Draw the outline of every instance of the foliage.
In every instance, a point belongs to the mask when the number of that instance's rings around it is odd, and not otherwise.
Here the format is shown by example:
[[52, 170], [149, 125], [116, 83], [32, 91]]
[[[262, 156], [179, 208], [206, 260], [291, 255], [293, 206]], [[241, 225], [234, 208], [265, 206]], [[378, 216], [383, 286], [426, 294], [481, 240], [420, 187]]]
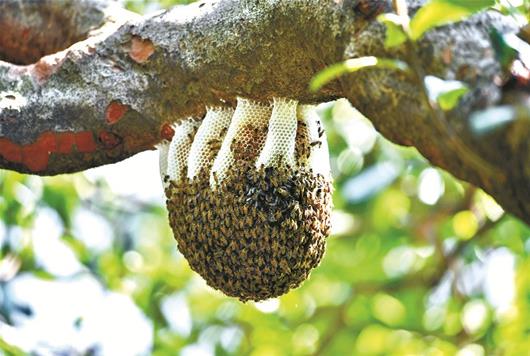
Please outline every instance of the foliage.
[[[145, 354], [164, 355], [179, 354], [324, 355], [479, 355], [492, 354], [523, 355], [530, 347], [528, 333], [530, 326], [530, 228], [504, 212], [487, 194], [429, 165], [414, 149], [396, 146], [378, 135], [369, 122], [344, 100], [319, 106], [328, 137], [335, 185], [333, 229], [323, 261], [302, 286], [280, 298], [261, 303], [241, 303], [207, 287], [177, 251], [168, 223], [159, 184], [159, 199], [144, 199], [140, 195], [151, 183], [140, 181], [146, 175], [122, 173], [118, 184], [111, 184], [114, 177], [140, 157], [122, 163], [105, 179], [93, 172], [49, 178], [35, 177], [0, 171], [0, 349], [9, 355], [33, 351], [42, 354]], [[143, 170], [151, 169], [152, 177], [158, 176], [154, 154], [146, 154], [152, 164], [142, 164]], [[128, 184], [138, 191], [133, 195], [122, 195], [117, 191]], [[143, 10], [146, 2], [129, 2], [130, 7]]]
[[464, 19], [484, 9], [492, 6], [495, 4], [495, 0], [475, 0], [471, 1], [451, 0], [432, 0], [420, 9], [412, 19], [410, 25], [410, 32], [412, 40], [417, 40], [421, 38], [425, 32], [435, 27]]
[[347, 73], [351, 73], [372, 67], [375, 67], [379, 69], [385, 69], [398, 70], [408, 72], [409, 68], [407, 64], [399, 60], [373, 57], [374, 56], [369, 56], [365, 57], [354, 58], [332, 65], [326, 68], [314, 76], [310, 84], [310, 89], [315, 92], [328, 82], [341, 76]]
[[197, 0], [123, 0], [125, 7], [132, 11], [140, 13], [145, 13], [168, 8], [177, 5], [184, 5], [192, 3]]

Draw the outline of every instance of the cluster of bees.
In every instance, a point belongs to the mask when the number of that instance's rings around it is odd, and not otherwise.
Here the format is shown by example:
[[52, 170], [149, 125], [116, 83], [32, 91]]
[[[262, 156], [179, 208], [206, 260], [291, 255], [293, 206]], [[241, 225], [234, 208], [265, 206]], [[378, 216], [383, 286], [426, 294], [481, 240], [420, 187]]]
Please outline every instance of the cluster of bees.
[[[179, 165], [184, 171], [163, 175], [166, 181], [166, 192], [170, 223], [180, 250], [194, 270], [202, 276], [210, 286], [243, 301], [267, 299], [281, 295], [298, 286], [308, 277], [311, 270], [319, 264], [325, 250], [325, 243], [330, 229], [331, 195], [332, 186], [329, 174], [329, 161], [322, 166], [322, 154], [328, 160], [324, 134], [317, 115], [309, 115], [306, 107], [300, 109], [297, 102], [288, 117], [278, 117], [277, 105], [285, 105], [285, 101], [275, 101], [269, 116], [262, 119], [245, 120], [246, 108], [237, 108], [227, 130], [217, 127], [216, 134], [224, 137], [201, 138], [203, 150], [191, 148], [191, 152], [209, 152], [211, 161], [190, 177], [186, 164]], [[283, 145], [266, 157], [275, 157], [264, 164], [256, 164], [271, 135], [276, 135], [270, 129], [274, 120], [277, 129], [278, 123], [290, 121], [289, 127], [295, 128], [292, 133], [279, 127], [284, 141], [293, 139], [292, 145]], [[215, 160], [226, 159], [218, 156], [228, 149], [232, 158], [228, 170], [221, 172], [214, 170]], [[168, 161], [182, 156], [170, 148], [164, 155]], [[190, 154], [188, 163], [195, 159]], [[248, 101], [243, 105], [255, 105]]]

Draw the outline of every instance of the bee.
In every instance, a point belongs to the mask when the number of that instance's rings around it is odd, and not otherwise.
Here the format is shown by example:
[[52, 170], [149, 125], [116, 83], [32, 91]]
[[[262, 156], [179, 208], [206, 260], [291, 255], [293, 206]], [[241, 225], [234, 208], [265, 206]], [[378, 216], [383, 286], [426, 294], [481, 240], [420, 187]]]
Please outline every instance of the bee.
[[290, 215], [293, 220], [301, 219], [302, 215], [302, 211], [299, 205], [300, 204], [296, 204], [291, 211]]
[[318, 127], [319, 125], [318, 130], [318, 136], [319, 138], [323, 137], [323, 136], [325, 132], [324, 130], [320, 125], [319, 123]]
[[219, 260], [215, 260], [214, 263], [216, 268], [220, 271], [224, 270], [223, 269], [223, 267], [220, 261]]
[[289, 196], [289, 192], [286, 189], [282, 188], [278, 188], [276, 191], [278, 194], [284, 198], [285, 198]]
[[245, 217], [245, 220], [246, 224], [250, 225], [252, 224], [252, 220], [250, 216], [248, 216], [249, 210], [247, 205], [245, 203], [241, 208], [242, 213]]
[[252, 237], [252, 239], [257, 240], [262, 238], [263, 237], [259, 235], [257, 230], [256, 229], [252, 229], [251, 231]]
[[258, 215], [259, 219], [263, 222], [266, 222], [268, 218], [267, 216], [264, 212], [260, 211], [259, 210]]
[[207, 144], [209, 146], [210, 150], [216, 151], [220, 149], [222, 143], [221, 140], [217, 139], [212, 139], [208, 141]]
[[296, 230], [298, 229], [298, 225], [296, 221], [292, 219], [285, 219], [286, 227], [292, 230]]
[[262, 256], [259, 256], [257, 261], [257, 265], [260, 267], [264, 266], [265, 264], [265, 262]]
[[216, 185], [219, 185], [219, 181], [218, 179], [217, 172], [215, 171], [213, 171], [212, 174], [213, 179]]
[[285, 259], [282, 259], [280, 262], [280, 267], [283, 271], [287, 273], [291, 270], [288, 264]]

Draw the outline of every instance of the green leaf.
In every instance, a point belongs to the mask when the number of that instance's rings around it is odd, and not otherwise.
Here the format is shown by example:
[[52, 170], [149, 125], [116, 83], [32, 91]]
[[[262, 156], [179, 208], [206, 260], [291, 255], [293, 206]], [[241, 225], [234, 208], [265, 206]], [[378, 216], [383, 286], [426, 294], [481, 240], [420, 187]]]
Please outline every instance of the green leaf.
[[367, 57], [362, 57], [350, 59], [343, 62], [332, 65], [326, 68], [315, 75], [311, 81], [310, 86], [310, 90], [314, 92], [332, 80], [337, 78], [347, 73], [355, 72], [362, 69], [374, 67], [384, 69], [393, 69], [408, 72], [410, 67], [404, 62], [399, 60], [373, 57], [372, 55]]
[[504, 37], [505, 36], [493, 27], [490, 31], [490, 36], [491, 42], [495, 52], [497, 58], [501, 64], [505, 69], [509, 68], [517, 57], [518, 51], [509, 45]]
[[52, 274], [45, 270], [40, 268], [34, 268], [32, 271], [33, 275], [37, 278], [44, 280], [50, 281], [51, 280], [55, 280], [56, 277]]
[[403, 23], [404, 19], [400, 16], [390, 13], [386, 13], [388, 14], [383, 14], [378, 17], [378, 21], [385, 24], [386, 28], [385, 47], [390, 48], [396, 47], [402, 44], [407, 40], [407, 36], [403, 29]]
[[441, 94], [438, 98], [438, 103], [443, 111], [449, 111], [456, 107], [460, 100], [462, 96], [463, 96], [470, 91], [467, 87], [462, 87], [457, 89], [451, 90]]
[[11, 343], [7, 342], [4, 338], [0, 336], [0, 350], [6, 352], [7, 355], [17, 356], [21, 356], [28, 355], [22, 349]]
[[469, 92], [469, 89], [465, 83], [459, 81], [449, 80], [443, 80], [434, 76], [426, 76], [425, 81], [426, 88], [427, 88], [430, 100], [437, 102], [441, 109], [445, 111], [451, 110], [457, 106], [462, 96]]
[[425, 32], [435, 27], [462, 20], [482, 10], [495, 4], [495, 0], [432, 0], [424, 6], [421, 7], [411, 21], [410, 27], [411, 29], [411, 39], [416, 40], [421, 38]]

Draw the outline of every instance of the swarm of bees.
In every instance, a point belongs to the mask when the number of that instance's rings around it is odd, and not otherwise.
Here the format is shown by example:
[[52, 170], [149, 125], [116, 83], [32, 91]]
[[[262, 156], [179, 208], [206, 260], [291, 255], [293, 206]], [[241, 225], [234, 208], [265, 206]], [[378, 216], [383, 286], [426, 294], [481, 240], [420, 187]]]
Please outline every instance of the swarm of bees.
[[300, 105], [294, 100], [274, 99], [273, 105], [253, 102], [239, 97], [236, 109], [210, 108], [201, 124], [193, 120], [184, 120], [176, 128], [172, 142], [161, 147], [161, 172], [164, 183], [170, 222], [180, 250], [194, 270], [202, 276], [210, 286], [243, 301], [267, 299], [281, 295], [298, 286], [308, 277], [311, 270], [319, 264], [325, 250], [325, 242], [330, 230], [331, 194], [332, 189], [326, 139], [318, 116], [312, 106]]

